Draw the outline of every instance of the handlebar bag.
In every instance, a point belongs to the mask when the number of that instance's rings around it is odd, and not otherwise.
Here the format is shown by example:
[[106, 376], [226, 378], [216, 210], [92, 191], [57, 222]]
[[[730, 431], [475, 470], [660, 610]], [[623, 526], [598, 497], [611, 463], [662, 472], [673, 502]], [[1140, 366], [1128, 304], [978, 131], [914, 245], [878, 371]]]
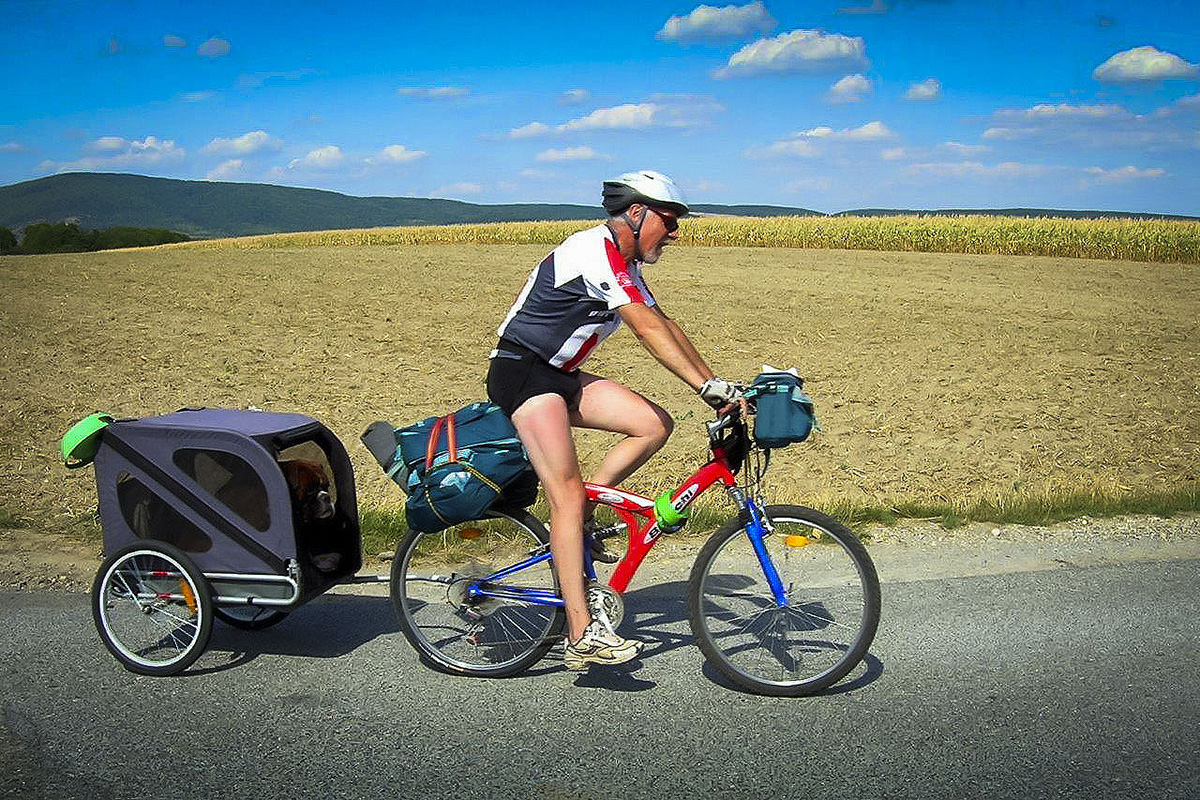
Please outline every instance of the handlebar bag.
[[756, 413], [754, 424], [754, 438], [759, 447], [766, 449], [775, 449], [806, 440], [816, 423], [812, 398], [803, 392], [803, 379], [790, 372], [766, 372], [758, 374], [747, 393], [755, 399]]
[[449, 415], [429, 418], [398, 430], [383, 422], [373, 423], [362, 436], [363, 440], [387, 473], [406, 493], [406, 520], [410, 529], [425, 532], [435, 532], [462, 522], [482, 517], [491, 506], [522, 507], [530, 505], [536, 497], [537, 484], [524, 449], [509, 418], [494, 404], [482, 402], [468, 405]]

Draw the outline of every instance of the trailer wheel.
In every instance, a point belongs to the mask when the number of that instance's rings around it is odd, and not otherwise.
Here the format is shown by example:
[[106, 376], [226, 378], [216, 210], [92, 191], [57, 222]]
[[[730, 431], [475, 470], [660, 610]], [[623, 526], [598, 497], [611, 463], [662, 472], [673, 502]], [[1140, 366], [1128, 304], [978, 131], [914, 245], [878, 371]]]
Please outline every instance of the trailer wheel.
[[214, 611], [208, 584], [191, 559], [173, 545], [157, 541], [144, 541], [129, 545], [112, 554], [103, 562], [93, 585], [91, 598], [94, 620], [102, 641], [115, 658], [130, 671], [149, 676], [166, 676], [181, 672], [193, 663], [206, 647], [210, 636]]

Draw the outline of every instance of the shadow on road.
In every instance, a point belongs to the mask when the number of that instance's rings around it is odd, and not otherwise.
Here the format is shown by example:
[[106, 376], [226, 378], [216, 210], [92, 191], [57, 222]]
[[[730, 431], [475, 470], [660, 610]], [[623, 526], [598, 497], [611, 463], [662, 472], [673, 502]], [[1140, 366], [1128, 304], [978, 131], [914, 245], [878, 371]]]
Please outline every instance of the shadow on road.
[[[390, 599], [385, 596], [351, 595], [328, 595], [294, 610], [280, 623], [263, 631], [246, 631], [215, 622], [207, 653], [185, 674], [202, 675], [238, 668], [264, 654], [316, 658], [334, 658], [346, 655], [380, 637], [400, 633]], [[638, 660], [612, 668], [594, 667], [575, 678], [576, 686], [623, 692], [641, 692], [656, 688], [658, 683], [638, 677], [637, 670], [642, 662], [655, 659], [677, 649], [696, 646], [688, 621], [685, 581], [673, 581], [631, 590], [624, 595], [626, 617], [620, 627], [621, 633], [644, 641], [647, 646]], [[876, 681], [884, 672], [883, 663], [871, 653], [846, 679], [817, 695], [835, 695], [859, 689]], [[556, 647], [540, 662], [521, 674], [526, 679], [564, 670], [561, 647]], [[701, 673], [716, 685], [735, 691], [745, 692], [705, 662]], [[397, 637], [399, 646], [409, 646]]]
[[[298, 608], [277, 625], [262, 631], [245, 631], [215, 621], [206, 655], [184, 674], [198, 675], [223, 671], [241, 666], [264, 654], [320, 658], [335, 658], [349, 653], [381, 636], [400, 632], [389, 597], [337, 595], [327, 596]], [[226, 657], [220, 663], [214, 664], [213, 654]]]

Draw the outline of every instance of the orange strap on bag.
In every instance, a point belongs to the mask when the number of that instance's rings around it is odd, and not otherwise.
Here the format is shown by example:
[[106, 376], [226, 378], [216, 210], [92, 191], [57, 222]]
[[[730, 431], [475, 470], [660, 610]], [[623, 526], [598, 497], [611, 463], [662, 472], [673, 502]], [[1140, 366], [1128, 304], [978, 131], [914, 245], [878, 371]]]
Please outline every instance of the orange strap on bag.
[[440, 430], [445, 427], [449, 462], [458, 462], [457, 451], [454, 414], [450, 414], [437, 420], [431, 430], [427, 446], [425, 464], [426, 471], [430, 469], [436, 453]]

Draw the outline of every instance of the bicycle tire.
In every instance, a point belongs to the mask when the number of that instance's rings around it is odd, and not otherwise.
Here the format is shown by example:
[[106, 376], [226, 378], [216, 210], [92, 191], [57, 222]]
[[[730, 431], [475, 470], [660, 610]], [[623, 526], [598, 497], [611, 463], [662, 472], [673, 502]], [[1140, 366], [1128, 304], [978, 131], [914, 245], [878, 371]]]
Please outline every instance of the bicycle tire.
[[192, 560], [179, 549], [165, 542], [143, 541], [121, 548], [102, 563], [92, 587], [91, 602], [95, 625], [106, 648], [126, 668], [141, 675], [164, 676], [177, 674], [191, 665], [205, 649], [211, 634], [213, 606], [207, 581]]
[[837, 683], [861, 662], [874, 637], [880, 616], [880, 590], [876, 570], [864, 547], [849, 529], [830, 517], [799, 505], [772, 505], [763, 510], [774, 529], [763, 540], [786, 589], [787, 604], [778, 607], [741, 521], [734, 519], [717, 530], [703, 546], [693, 566], [688, 584], [689, 619], [696, 642], [710, 664], [737, 686], [756, 694], [795, 697], [816, 693]]
[[[468, 522], [434, 534], [411, 533], [396, 551], [391, 570], [390, 594], [403, 634], [427, 664], [445, 673], [483, 677], [506, 677], [520, 673], [542, 658], [560, 638], [566, 615], [561, 607], [494, 599], [472, 600], [465, 597], [468, 582], [511, 565], [549, 546], [549, 535], [542, 523], [525, 510], [497, 513], [486, 519]], [[558, 592], [558, 585], [549, 560], [489, 585], [493, 588], [522, 588]]]

